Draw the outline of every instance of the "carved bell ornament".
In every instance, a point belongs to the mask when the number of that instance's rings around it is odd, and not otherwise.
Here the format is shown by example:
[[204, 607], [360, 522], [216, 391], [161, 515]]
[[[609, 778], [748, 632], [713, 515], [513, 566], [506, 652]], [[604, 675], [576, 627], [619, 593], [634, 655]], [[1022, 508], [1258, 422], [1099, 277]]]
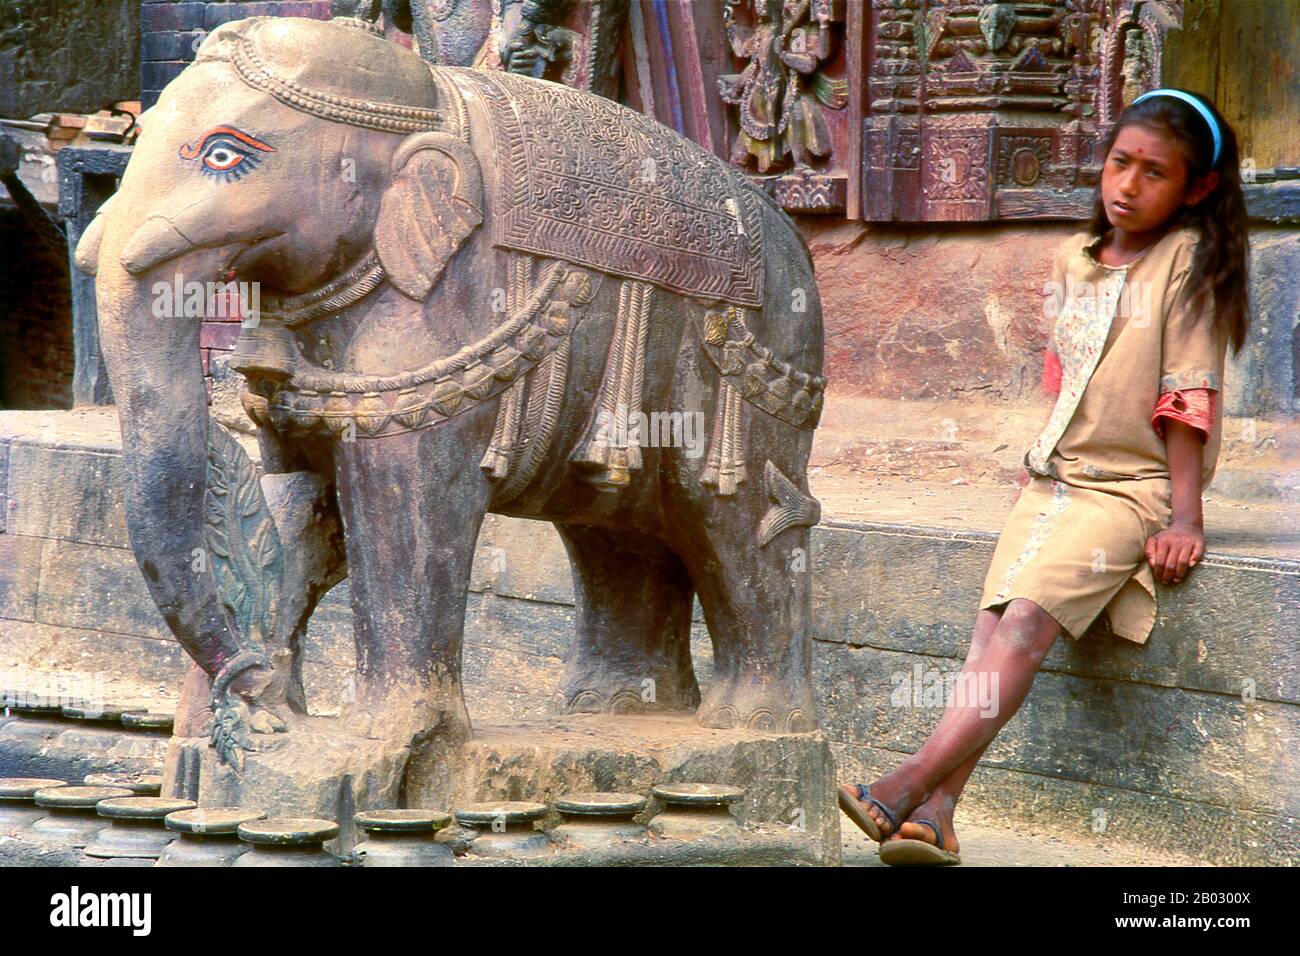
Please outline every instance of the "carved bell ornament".
[[289, 331], [272, 316], [263, 314], [257, 324], [242, 326], [231, 361], [231, 367], [249, 377], [263, 377], [282, 381], [291, 377], [298, 361], [297, 349]]

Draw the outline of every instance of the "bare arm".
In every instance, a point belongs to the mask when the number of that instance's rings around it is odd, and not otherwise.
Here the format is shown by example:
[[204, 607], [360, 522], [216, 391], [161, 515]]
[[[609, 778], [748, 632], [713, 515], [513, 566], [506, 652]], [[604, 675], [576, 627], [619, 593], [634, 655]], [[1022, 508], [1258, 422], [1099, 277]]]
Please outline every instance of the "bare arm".
[[1165, 419], [1164, 430], [1172, 485], [1171, 518], [1167, 528], [1149, 538], [1146, 544], [1146, 555], [1158, 580], [1166, 584], [1181, 582], [1188, 570], [1199, 562], [1204, 552], [1204, 526], [1201, 497], [1204, 433], [1199, 429], [1176, 419]]

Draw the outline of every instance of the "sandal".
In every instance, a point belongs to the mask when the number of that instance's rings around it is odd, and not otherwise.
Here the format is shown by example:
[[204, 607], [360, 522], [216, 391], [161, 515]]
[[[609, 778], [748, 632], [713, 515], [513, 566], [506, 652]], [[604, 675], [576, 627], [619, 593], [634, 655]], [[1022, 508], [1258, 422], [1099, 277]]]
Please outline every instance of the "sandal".
[[[841, 808], [874, 842], [881, 843], [888, 836], [898, 831], [899, 824], [894, 813], [880, 801], [870, 796], [869, 786], [863, 784], [846, 784], [838, 788], [838, 801]], [[887, 834], [882, 832], [879, 826], [864, 809], [863, 802], [871, 803], [886, 816], [893, 828]]]
[[908, 822], [929, 826], [936, 835], [936, 844], [913, 838], [902, 838], [883, 842], [879, 849], [880, 860], [887, 865], [942, 865], [957, 864], [961, 862], [959, 854], [944, 847], [944, 839], [939, 827], [933, 822], [927, 819], [915, 819]]

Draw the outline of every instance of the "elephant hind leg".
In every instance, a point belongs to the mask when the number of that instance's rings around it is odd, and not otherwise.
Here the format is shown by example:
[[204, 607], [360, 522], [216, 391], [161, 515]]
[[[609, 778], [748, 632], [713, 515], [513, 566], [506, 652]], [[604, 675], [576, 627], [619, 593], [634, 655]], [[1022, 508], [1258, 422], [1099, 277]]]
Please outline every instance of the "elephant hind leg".
[[789, 527], [761, 545], [749, 508], [725, 506], [714, 521], [694, 524], [685, 529], [682, 551], [697, 589], [715, 649], [715, 672], [696, 715], [700, 725], [726, 729], [738, 727], [767, 732], [809, 732], [818, 729], [811, 683], [809, 528]]
[[577, 633], [567, 655], [561, 690], [565, 712], [630, 713], [695, 709], [700, 699], [690, 655], [690, 622], [693, 593], [692, 583], [679, 557], [657, 539], [633, 532], [570, 524], [556, 524], [572, 563], [577, 611]]

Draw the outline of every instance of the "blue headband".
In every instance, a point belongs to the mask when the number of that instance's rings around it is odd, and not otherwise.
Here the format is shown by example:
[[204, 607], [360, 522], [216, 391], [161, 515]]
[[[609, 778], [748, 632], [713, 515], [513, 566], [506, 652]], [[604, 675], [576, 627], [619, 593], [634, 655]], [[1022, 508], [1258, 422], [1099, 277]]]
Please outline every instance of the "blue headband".
[[1176, 98], [1194, 107], [1204, 120], [1212, 133], [1214, 145], [1214, 151], [1211, 166], [1216, 165], [1221, 151], [1222, 139], [1218, 123], [1208, 108], [1197, 98], [1181, 90], [1161, 88], [1145, 93], [1135, 99], [1130, 105], [1135, 106], [1145, 100], [1157, 96], [1166, 96]]

